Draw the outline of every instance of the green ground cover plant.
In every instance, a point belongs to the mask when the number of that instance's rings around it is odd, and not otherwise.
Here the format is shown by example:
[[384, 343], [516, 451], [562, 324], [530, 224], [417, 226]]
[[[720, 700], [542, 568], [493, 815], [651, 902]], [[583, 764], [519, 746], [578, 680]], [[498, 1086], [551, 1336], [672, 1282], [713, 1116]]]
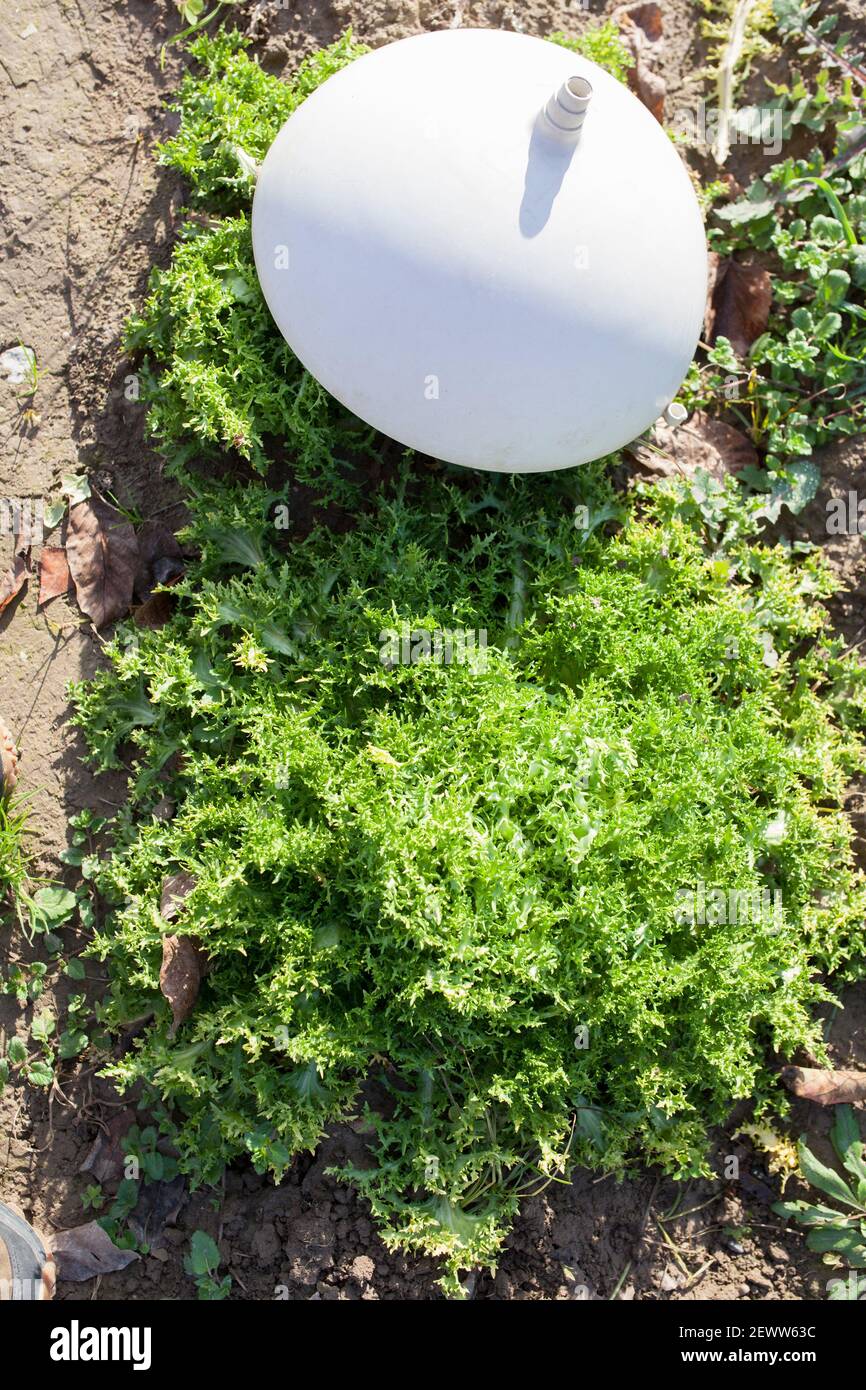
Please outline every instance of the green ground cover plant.
[[816, 136], [808, 155], [783, 158], [751, 182], [743, 197], [716, 207], [708, 232], [709, 246], [722, 256], [757, 261], [770, 269], [773, 295], [769, 324], [744, 356], [738, 356], [724, 337], [695, 361], [683, 395], [688, 404], [724, 413], [746, 430], [763, 455], [761, 468], [742, 480], [764, 492], [788, 486], [796, 492], [795, 511], [814, 496], [821, 474], [810, 458], [818, 447], [863, 431], [866, 414], [866, 141], [862, 116], [866, 68], [847, 35], [835, 35], [839, 17], [828, 14], [815, 29], [809, 23], [818, 5], [804, 6], [797, 0], [774, 0], [779, 34], [804, 55], [804, 66], [788, 84], [772, 84], [760, 107], [742, 107], [736, 118], [768, 130], [776, 117], [783, 142], [803, 133]]
[[16, 915], [20, 923], [24, 921], [23, 905], [30, 886], [30, 875], [29, 862], [24, 843], [27, 824], [26, 808], [13, 806], [7, 799], [0, 797], [0, 920]]
[[769, 327], [752, 346], [747, 359], [738, 358], [724, 338], [709, 352], [704, 370], [695, 369], [690, 404], [728, 408], [766, 453], [764, 467], [771, 473], [810, 456], [818, 446], [862, 431], [866, 406], [866, 254], [866, 150], [849, 165], [844, 175], [820, 177], [825, 160], [785, 160], [752, 185], [745, 200], [716, 210], [725, 226], [709, 230], [710, 245], [725, 256], [749, 249], [771, 254], [773, 266], [773, 303]]
[[[242, 1154], [277, 1176], [335, 1120], [366, 1108], [374, 1167], [345, 1174], [368, 1196], [387, 1240], [443, 1257], [451, 1291], [461, 1268], [494, 1261], [521, 1194], [564, 1174], [573, 1160], [620, 1172], [639, 1154], [675, 1174], [706, 1172], [707, 1125], [723, 1122], [732, 1098], [773, 1093], [766, 1050], [823, 1049], [809, 1009], [828, 995], [816, 972], [856, 973], [865, 889], [851, 867], [851, 827], [838, 807], [846, 777], [863, 755], [855, 731], [836, 716], [828, 691], [860, 722], [849, 690], [863, 683], [828, 635], [819, 597], [829, 586], [816, 557], [754, 544], [746, 524], [725, 549], [687, 517], [693, 499], [666, 493], [606, 535], [622, 508], [596, 469], [550, 480], [414, 482], [408, 471], [348, 536], [319, 528], [282, 555], [268, 520], [274, 500], [267, 487], [201, 489], [189, 538], [202, 554], [179, 586], [177, 616], [161, 631], [117, 636], [110, 668], [76, 691], [77, 719], [103, 768], [132, 748], [133, 796], [94, 879], [113, 909], [93, 941], [113, 978], [102, 1021], [112, 1027], [153, 1012], [153, 1025], [111, 1074], [159, 1095], [185, 1171], [206, 1182]], [[211, 962], [193, 1015], [176, 1033], [158, 982], [164, 936], [189, 934]], [[488, 644], [467, 661], [395, 660], [390, 636], [482, 629]], [[774, 913], [682, 910], [684, 895], [699, 885], [778, 896]], [[166, 874], [187, 873], [195, 884], [174, 924], [160, 910]], [[149, 814], [166, 792], [178, 808], [168, 823]]]
[[856, 1270], [866, 1270], [866, 1146], [862, 1140], [856, 1111], [849, 1104], [835, 1107], [831, 1138], [835, 1155], [844, 1170], [844, 1175], [835, 1168], [829, 1168], [812, 1153], [803, 1137], [798, 1145], [800, 1171], [807, 1182], [836, 1205], [831, 1207], [823, 1200], [812, 1202], [801, 1200], [781, 1202], [774, 1205], [775, 1212], [790, 1217], [808, 1231], [806, 1242], [808, 1248], [823, 1255], [827, 1263], [843, 1270], [846, 1276], [833, 1280], [829, 1298], [836, 1300], [856, 1300], [866, 1294], [866, 1276], [857, 1275]]
[[612, 19], [591, 27], [578, 36], [572, 37], [560, 32], [550, 35], [550, 40], [583, 56], [602, 67], [622, 82], [626, 81], [627, 74], [633, 63], [632, 55], [623, 41], [617, 23]]
[[303, 368], [276, 329], [259, 288], [252, 251], [250, 209], [255, 167], [292, 111], [319, 83], [367, 50], [348, 34], [301, 65], [290, 83], [267, 74], [246, 53], [240, 36], [221, 32], [213, 38], [201, 35], [189, 48], [196, 67], [183, 79], [175, 108], [182, 118], [178, 134], [161, 148], [160, 159], [188, 179], [190, 206], [209, 208], [205, 220], [188, 219], [168, 269], [152, 273], [148, 300], [127, 326], [126, 348], [140, 356], [140, 371], [150, 433], [167, 454], [170, 469], [182, 469], [190, 455], [213, 457], [228, 449], [262, 473], [277, 447], [289, 448], [297, 477], [318, 484], [325, 498], [354, 504], [361, 494], [351, 480], [352, 464], [372, 454], [374, 433], [331, 398]]
[[221, 1301], [229, 1296], [232, 1282], [230, 1274], [219, 1278], [220, 1253], [217, 1246], [211, 1235], [199, 1230], [193, 1234], [190, 1244], [190, 1253], [184, 1260], [185, 1271], [195, 1279], [199, 1299], [209, 1301]]

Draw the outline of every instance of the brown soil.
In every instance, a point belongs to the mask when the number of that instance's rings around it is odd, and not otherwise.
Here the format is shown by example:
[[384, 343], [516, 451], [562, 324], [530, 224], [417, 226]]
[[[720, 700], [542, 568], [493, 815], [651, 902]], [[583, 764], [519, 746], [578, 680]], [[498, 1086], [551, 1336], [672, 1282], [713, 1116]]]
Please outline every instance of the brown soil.
[[[141, 297], [150, 266], [167, 262], [184, 193], [178, 179], [155, 166], [151, 148], [171, 127], [160, 102], [174, 87], [181, 61], [176, 47], [159, 52], [179, 23], [169, 0], [26, 0], [7, 0], [0, 23], [0, 77], [4, 157], [0, 351], [21, 342], [35, 349], [41, 375], [33, 398], [0, 381], [0, 497], [49, 497], [66, 474], [88, 471], [124, 504], [172, 526], [184, 512], [143, 438], [142, 408], [124, 398], [125, 363], [118, 348], [123, 317]], [[824, 1297], [828, 1274], [769, 1210], [780, 1186], [746, 1143], [719, 1135], [716, 1159], [733, 1153], [740, 1159], [740, 1181], [677, 1185], [647, 1173], [620, 1184], [588, 1173], [525, 1202], [496, 1278], [481, 1276], [472, 1286], [475, 1298], [806, 1299]], [[433, 1262], [404, 1259], [385, 1250], [363, 1203], [324, 1172], [345, 1156], [363, 1160], [363, 1139], [344, 1126], [297, 1164], [279, 1188], [243, 1167], [228, 1172], [217, 1211], [209, 1191], [186, 1196], [175, 1224], [149, 1226], [152, 1254], [96, 1284], [60, 1284], [59, 1298], [195, 1298], [182, 1260], [192, 1230], [207, 1229], [218, 1239], [238, 1297], [425, 1299], [437, 1297]], [[0, 619], [0, 711], [22, 748], [21, 783], [32, 809], [32, 841], [41, 873], [56, 875], [69, 815], [86, 806], [114, 808], [123, 800], [122, 779], [91, 777], [68, 721], [66, 683], [88, 676], [100, 662], [101, 641], [74, 606], [61, 597], [40, 611], [33, 582]], [[117, 1158], [107, 1139], [133, 1117], [125, 1104], [89, 1067], [67, 1067], [51, 1098], [10, 1085], [0, 1099], [0, 1199], [17, 1201], [45, 1233], [84, 1222], [81, 1195], [94, 1178], [80, 1169], [98, 1134], [106, 1135], [103, 1157]], [[373, 44], [453, 23], [522, 29], [530, 33], [577, 32], [598, 17], [550, 0], [511, 4], [424, 0], [297, 0], [295, 7], [244, 6], [264, 64], [276, 72], [352, 24], [357, 36]], [[866, 583], [861, 536], [827, 539], [822, 501], [859, 483], [866, 461], [862, 439], [826, 452], [824, 491], [799, 526], [823, 543], [846, 588], [833, 612], [852, 644], [866, 633]], [[668, 111], [695, 101], [703, 55], [696, 5], [667, 0], [663, 49], [653, 60], [668, 83]], [[866, 1067], [866, 986], [851, 990], [829, 1029], [831, 1046], [841, 1065]], [[33, 1013], [0, 994], [0, 1041], [26, 1033]], [[28, 954], [17, 935], [0, 932], [0, 971]], [[61, 1016], [67, 984], [49, 971], [50, 987], [41, 1004]], [[828, 1116], [803, 1105], [795, 1117], [821, 1139]], [[12, 559], [11, 539], [1, 536], [0, 573]], [[67, 953], [84, 943], [65, 932]], [[98, 994], [98, 970], [90, 963], [91, 990]]]

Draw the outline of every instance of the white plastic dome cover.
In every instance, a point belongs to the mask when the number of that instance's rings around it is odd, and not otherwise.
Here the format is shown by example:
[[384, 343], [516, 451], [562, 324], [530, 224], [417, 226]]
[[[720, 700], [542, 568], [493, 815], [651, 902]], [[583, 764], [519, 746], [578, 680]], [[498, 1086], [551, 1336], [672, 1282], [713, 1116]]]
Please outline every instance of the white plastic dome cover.
[[625, 87], [593, 63], [547, 41], [507, 32], [463, 29], [425, 34], [382, 47], [331, 77], [291, 116], [273, 143], [260, 172], [253, 205], [253, 241], [258, 274], [270, 311], [299, 360], [334, 396], [362, 419], [408, 447], [466, 467], [516, 472], [559, 469], [598, 458], [635, 438], [666, 408], [682, 382], [698, 339], [705, 301], [707, 264], [702, 218], [688, 174], [662, 127]]

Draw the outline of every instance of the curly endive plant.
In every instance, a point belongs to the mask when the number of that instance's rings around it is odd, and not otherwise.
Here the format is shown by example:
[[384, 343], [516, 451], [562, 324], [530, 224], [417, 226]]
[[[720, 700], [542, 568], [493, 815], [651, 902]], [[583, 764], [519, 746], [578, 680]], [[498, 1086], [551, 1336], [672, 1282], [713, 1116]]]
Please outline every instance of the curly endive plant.
[[[189, 539], [201, 550], [176, 592], [177, 613], [164, 629], [117, 636], [108, 669], [76, 689], [77, 719], [101, 768], [131, 760], [134, 792], [96, 877], [110, 907], [91, 948], [110, 968], [107, 1025], [151, 1014], [151, 1023], [110, 1074], [159, 1098], [184, 1171], [206, 1182], [242, 1155], [278, 1177], [336, 1121], [366, 1113], [371, 1166], [343, 1173], [369, 1200], [386, 1242], [442, 1258], [444, 1288], [458, 1294], [461, 1269], [494, 1265], [522, 1195], [565, 1175], [573, 1161], [620, 1173], [637, 1157], [676, 1175], [707, 1173], [707, 1131], [743, 1096], [779, 1105], [767, 1054], [823, 1049], [811, 1008], [829, 995], [819, 973], [855, 974], [861, 957], [865, 888], [851, 866], [851, 826], [839, 806], [848, 774], [862, 759], [863, 676], [828, 635], [820, 598], [830, 587], [817, 559], [754, 543], [733, 483], [657, 495], [642, 513], [623, 509], [594, 467], [547, 479], [401, 478], [345, 536], [319, 528], [284, 552], [271, 521], [275, 497], [262, 485], [200, 489]], [[189, 934], [210, 962], [193, 1013], [176, 1034], [158, 983], [164, 936]], [[160, 910], [165, 876], [182, 871], [195, 883], [176, 920]], [[177, 808], [168, 821], [150, 813], [166, 794]]]

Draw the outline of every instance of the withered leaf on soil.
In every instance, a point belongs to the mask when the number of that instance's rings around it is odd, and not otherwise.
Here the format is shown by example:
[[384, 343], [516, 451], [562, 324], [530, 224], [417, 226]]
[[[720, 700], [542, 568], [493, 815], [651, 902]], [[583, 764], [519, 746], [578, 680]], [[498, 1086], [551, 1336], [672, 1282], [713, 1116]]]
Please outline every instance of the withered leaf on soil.
[[17, 786], [19, 757], [13, 734], [0, 717], [0, 802], [10, 796]]
[[720, 479], [749, 465], [756, 466], [758, 462], [757, 452], [748, 437], [737, 428], [700, 412], [696, 412], [685, 424], [673, 427], [660, 420], [653, 426], [652, 439], [656, 451], [643, 444], [632, 445], [629, 451], [642, 469], [661, 476], [692, 475], [699, 469]]
[[198, 996], [203, 970], [203, 960], [201, 951], [193, 940], [186, 936], [163, 937], [163, 956], [160, 974], [160, 990], [170, 1006], [173, 1020], [169, 1036], [174, 1036], [181, 1025], [191, 1014]]
[[652, 69], [652, 50], [662, 35], [662, 16], [660, 6], [655, 3], [642, 3], [617, 7], [612, 16], [620, 29], [622, 40], [632, 55], [633, 63], [627, 75], [629, 87], [659, 122], [663, 124], [666, 87], [664, 79]]
[[823, 1105], [854, 1104], [866, 1100], [866, 1072], [849, 1070], [829, 1070], [786, 1066], [781, 1073], [784, 1084], [797, 1096]]
[[177, 917], [183, 906], [185, 901], [196, 885], [197, 880], [193, 874], [187, 871], [181, 870], [165, 880], [162, 887], [160, 906], [160, 912], [165, 921], [172, 921]]
[[66, 556], [65, 548], [44, 546], [41, 552], [39, 562], [39, 576], [40, 582], [38, 606], [43, 606], [55, 598], [63, 595], [68, 592], [71, 586], [71, 577]]
[[183, 1174], [179, 1174], [170, 1181], [155, 1181], [142, 1186], [136, 1207], [128, 1218], [130, 1226], [139, 1241], [151, 1245], [161, 1236], [166, 1225], [174, 1225], [178, 1215], [187, 1198], [186, 1180]]
[[47, 1243], [48, 1249], [55, 1256], [58, 1279], [74, 1282], [82, 1282], [94, 1277], [124, 1269], [134, 1260], [139, 1258], [136, 1252], [118, 1248], [95, 1220], [81, 1226], [52, 1234]]
[[13, 516], [13, 526], [19, 528], [14, 531], [14, 552], [16, 556], [26, 556], [33, 546], [34, 538], [33, 516], [30, 507], [22, 506], [19, 513]]
[[0, 615], [20, 592], [28, 577], [29, 572], [26, 555], [16, 555], [10, 568], [0, 581]]
[[663, 78], [650, 70], [642, 54], [637, 54], [632, 87], [635, 93], [659, 123], [663, 125], [666, 91], [666, 85]]
[[619, 25], [626, 15], [643, 33], [650, 42], [654, 42], [662, 37], [663, 25], [661, 6], [653, 0], [639, 0], [639, 3], [627, 4], [619, 6], [613, 11], [613, 17]]
[[703, 336], [706, 342], [711, 344], [715, 318], [715, 296], [729, 264], [729, 258], [720, 256], [716, 251], [708, 251], [707, 256], [708, 263], [707, 270], [707, 291], [703, 324]]
[[139, 602], [143, 604], [149, 600], [155, 587], [173, 583], [182, 575], [184, 568], [183, 553], [176, 536], [166, 527], [151, 521], [145, 523], [138, 533], [139, 559], [135, 580], [134, 591]]
[[728, 338], [734, 350], [740, 356], [746, 356], [752, 344], [766, 329], [772, 300], [772, 288], [769, 272], [755, 263], [747, 264], [726, 258], [710, 269], [714, 284], [705, 322], [705, 337], [711, 345], [721, 336]]
[[121, 1144], [129, 1129], [135, 1121], [135, 1112], [131, 1109], [120, 1109], [114, 1111], [103, 1129], [99, 1131], [78, 1171], [91, 1174], [96, 1182], [103, 1184], [119, 1180], [122, 1176], [125, 1157]]
[[79, 605], [84, 613], [100, 628], [123, 617], [129, 611], [138, 561], [138, 547], [134, 530], [119, 511], [99, 498], [93, 497], [77, 504], [70, 510], [67, 543], [67, 556]]
[[770, 1205], [777, 1200], [778, 1195], [767, 1183], [747, 1172], [741, 1172], [739, 1181], [739, 1185], [745, 1194], [758, 1200], [766, 1205]]
[[136, 626], [147, 629], [157, 630], [165, 626], [173, 614], [177, 600], [174, 594], [162, 591], [152, 595], [139, 605], [133, 609], [133, 618]]

